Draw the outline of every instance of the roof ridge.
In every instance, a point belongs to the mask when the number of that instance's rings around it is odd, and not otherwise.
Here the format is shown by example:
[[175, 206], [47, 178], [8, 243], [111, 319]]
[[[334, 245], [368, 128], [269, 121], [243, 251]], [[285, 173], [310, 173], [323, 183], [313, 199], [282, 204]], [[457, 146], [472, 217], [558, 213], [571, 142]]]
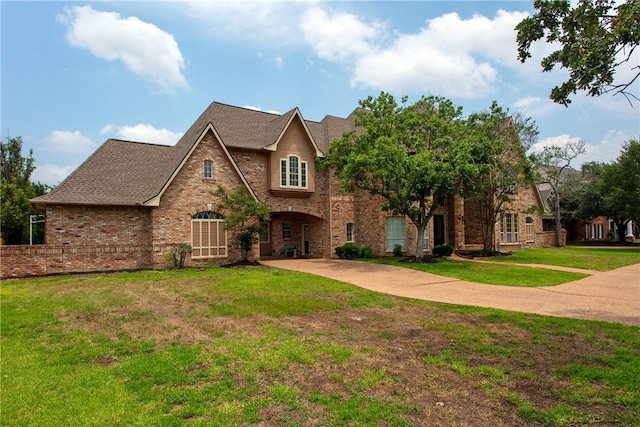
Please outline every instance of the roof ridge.
[[[243, 107], [239, 106], [216, 101], [213, 101], [212, 104], [216, 104], [224, 107], [228, 107], [252, 112], [267, 114], [275, 116], [281, 116], [284, 114], [272, 112], [254, 108]], [[297, 108], [296, 106], [294, 109]]]
[[136, 144], [148, 145], [164, 147], [173, 147], [176, 145], [170, 145], [157, 143], [142, 141], [138, 141], [128, 140], [117, 138], [109, 138], [104, 142], [108, 141], [121, 142]]

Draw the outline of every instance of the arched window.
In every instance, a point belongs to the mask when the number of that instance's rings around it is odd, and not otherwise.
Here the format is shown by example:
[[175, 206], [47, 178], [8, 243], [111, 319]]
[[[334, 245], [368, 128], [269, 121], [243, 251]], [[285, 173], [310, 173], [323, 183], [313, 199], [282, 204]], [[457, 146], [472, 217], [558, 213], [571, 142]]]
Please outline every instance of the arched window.
[[281, 174], [281, 187], [300, 188], [307, 188], [307, 162], [301, 161], [299, 157], [294, 155], [291, 155], [286, 158], [280, 160]]
[[204, 178], [212, 178], [213, 172], [213, 162], [210, 160], [204, 160], [203, 170], [203, 174]]
[[191, 220], [191, 245], [193, 249], [192, 259], [221, 258], [228, 256], [227, 249], [227, 234], [224, 223], [224, 218], [221, 214], [211, 211], [203, 211], [192, 215]]

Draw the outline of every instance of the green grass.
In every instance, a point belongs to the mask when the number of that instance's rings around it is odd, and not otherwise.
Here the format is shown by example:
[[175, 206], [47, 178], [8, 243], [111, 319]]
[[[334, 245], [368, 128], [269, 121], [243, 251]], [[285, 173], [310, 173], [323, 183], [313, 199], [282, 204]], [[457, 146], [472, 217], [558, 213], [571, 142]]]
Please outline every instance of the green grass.
[[100, 425], [141, 426], [204, 425], [209, 426], [264, 425], [391, 426], [473, 424], [477, 419], [549, 425], [600, 423], [607, 425], [638, 425], [640, 421], [640, 328], [614, 324], [564, 319], [487, 309], [422, 302], [378, 294], [332, 280], [269, 268], [226, 269], [211, 268], [55, 277], [2, 282], [1, 294], [1, 426]]
[[378, 263], [413, 269], [452, 278], [484, 284], [521, 287], [532, 287], [553, 286], [580, 279], [589, 276], [585, 274], [542, 269], [518, 266], [508, 266], [495, 264], [453, 260], [439, 259], [434, 263], [416, 263], [404, 262], [391, 258], [362, 259], [367, 262]]
[[513, 256], [509, 257], [500, 257], [491, 260], [506, 263], [543, 264], [586, 269], [600, 271], [607, 271], [626, 266], [640, 263], [640, 248], [608, 248], [567, 246], [562, 248], [541, 248], [517, 250], [513, 250]]

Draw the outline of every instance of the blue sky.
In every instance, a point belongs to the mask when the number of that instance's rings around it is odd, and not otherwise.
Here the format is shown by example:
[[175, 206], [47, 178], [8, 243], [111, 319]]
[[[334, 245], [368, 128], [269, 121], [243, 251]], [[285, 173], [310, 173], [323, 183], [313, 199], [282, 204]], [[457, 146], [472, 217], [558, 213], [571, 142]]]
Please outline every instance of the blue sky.
[[[534, 58], [523, 65], [517, 59], [514, 26], [534, 10], [530, 1], [416, 1], [404, 2], [326, 1], [196, 2], [182, 1], [24, 2], [1, 1], [1, 137], [22, 136], [25, 150], [33, 149], [36, 165], [32, 180], [55, 185], [65, 178], [109, 137], [173, 145], [212, 101], [282, 113], [298, 106], [306, 119], [320, 120], [327, 114], [345, 117], [357, 106], [358, 100], [386, 91], [415, 100], [422, 95], [443, 95], [462, 107], [465, 115], [487, 109], [494, 99], [512, 112], [521, 112], [535, 120], [540, 130], [538, 146], [580, 139], [587, 143], [587, 153], [577, 161], [610, 161], [616, 158], [624, 141], [640, 136], [640, 105], [619, 96], [604, 95], [595, 99], [579, 93], [567, 109], [548, 100], [549, 90], [566, 76], [564, 70], [542, 73], [538, 61], [553, 48], [541, 42], [533, 47]], [[629, 67], [618, 72], [622, 78], [632, 75]], [[632, 90], [640, 96], [640, 82]]]

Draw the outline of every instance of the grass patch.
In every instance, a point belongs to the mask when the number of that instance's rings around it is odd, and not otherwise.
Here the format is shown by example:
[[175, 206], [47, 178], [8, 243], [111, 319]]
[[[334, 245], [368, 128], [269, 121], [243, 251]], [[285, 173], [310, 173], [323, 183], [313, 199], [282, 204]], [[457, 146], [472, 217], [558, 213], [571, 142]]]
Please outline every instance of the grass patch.
[[583, 278], [589, 276], [585, 274], [518, 266], [509, 266], [477, 262], [439, 259], [436, 263], [409, 263], [390, 258], [373, 258], [361, 260], [369, 262], [384, 264], [413, 269], [439, 275], [477, 283], [505, 286], [526, 287], [554, 286]]
[[515, 250], [512, 257], [500, 257], [490, 260], [505, 263], [543, 264], [586, 269], [600, 271], [608, 271], [634, 264], [640, 263], [640, 248], [615, 248], [585, 247], [568, 246], [560, 248], [542, 248]]
[[595, 423], [606, 425], [638, 425], [640, 421], [640, 329], [635, 327], [416, 301], [377, 294], [342, 283], [305, 274], [260, 267], [239, 270], [211, 268], [70, 276], [3, 282], [0, 292], [2, 338], [0, 424], [4, 426], [31, 425], [272, 425], [295, 426], [320, 425], [474, 425], [480, 420], [491, 420], [499, 425], [521, 424], [568, 425]]

